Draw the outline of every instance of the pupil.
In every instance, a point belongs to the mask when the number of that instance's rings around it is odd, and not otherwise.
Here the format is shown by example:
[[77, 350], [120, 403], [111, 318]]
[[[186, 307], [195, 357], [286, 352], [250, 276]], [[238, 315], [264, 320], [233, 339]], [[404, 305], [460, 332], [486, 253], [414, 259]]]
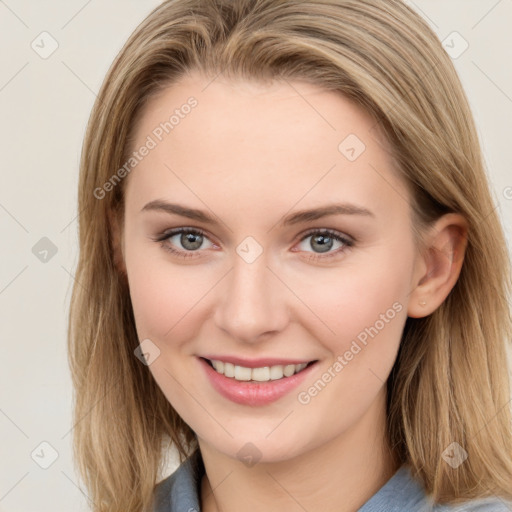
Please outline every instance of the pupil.
[[185, 248], [192, 250], [196, 250], [200, 248], [202, 241], [202, 236], [197, 234], [189, 233], [187, 234], [183, 234], [181, 235], [181, 239], [180, 241]]
[[333, 239], [328, 236], [322, 235], [318, 235], [314, 237], [313, 236], [311, 245], [313, 248], [313, 243], [319, 243], [320, 245], [318, 246], [319, 250], [319, 252], [325, 252], [329, 251], [332, 247], [332, 240]]

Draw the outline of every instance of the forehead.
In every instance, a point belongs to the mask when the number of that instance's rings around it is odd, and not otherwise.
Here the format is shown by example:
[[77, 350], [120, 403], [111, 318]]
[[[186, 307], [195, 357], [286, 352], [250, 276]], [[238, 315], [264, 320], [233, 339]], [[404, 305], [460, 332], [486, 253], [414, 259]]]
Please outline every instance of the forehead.
[[[135, 130], [135, 150], [151, 140], [152, 148], [130, 174], [127, 194], [139, 203], [176, 194], [185, 195], [198, 206], [198, 198], [209, 198], [219, 202], [218, 207], [249, 208], [271, 204], [287, 209], [302, 198], [312, 204], [340, 198], [367, 201], [369, 196], [376, 207], [387, 208], [382, 192], [387, 187], [396, 194], [406, 192], [397, 176], [386, 140], [379, 131], [375, 119], [341, 94], [304, 81], [277, 81], [264, 83], [245, 80], [208, 79], [196, 73], [190, 74], [149, 101]], [[225, 202], [229, 193], [229, 205]]]

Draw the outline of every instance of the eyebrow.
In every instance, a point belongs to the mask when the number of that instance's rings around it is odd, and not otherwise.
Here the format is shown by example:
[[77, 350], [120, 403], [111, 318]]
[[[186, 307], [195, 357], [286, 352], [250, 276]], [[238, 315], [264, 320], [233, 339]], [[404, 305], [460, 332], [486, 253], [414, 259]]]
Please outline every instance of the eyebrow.
[[[282, 226], [294, 225], [299, 223], [313, 221], [331, 215], [357, 215], [375, 217], [374, 213], [363, 207], [349, 203], [335, 203], [312, 209], [297, 211], [285, 217], [281, 222]], [[158, 199], [147, 203], [141, 210], [141, 212], [150, 211], [160, 211], [165, 213], [178, 215], [210, 225], [218, 223], [214, 217], [204, 211], [187, 207], [177, 204]]]

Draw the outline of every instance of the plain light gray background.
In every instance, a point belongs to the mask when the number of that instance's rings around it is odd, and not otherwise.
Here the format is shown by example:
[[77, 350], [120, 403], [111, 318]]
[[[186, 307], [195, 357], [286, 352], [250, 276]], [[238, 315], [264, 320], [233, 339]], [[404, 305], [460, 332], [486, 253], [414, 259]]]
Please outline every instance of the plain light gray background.
[[[2, 63], [0, 70], [1, 148], [0, 228], [2, 237], [2, 259], [0, 267], [0, 299], [2, 352], [0, 378], [0, 429], [1, 435], [0, 512], [88, 511], [88, 500], [74, 471], [71, 456], [72, 419], [71, 410], [72, 391], [66, 356], [66, 335], [68, 307], [77, 255], [76, 194], [79, 156], [86, 123], [97, 91], [109, 66], [129, 34], [160, 1], [154, 0], [54, 0], [43, 2], [32, 0], [0, 0], [0, 36]], [[511, 142], [512, 122], [512, 0], [417, 0], [408, 2], [426, 18], [441, 39], [446, 41], [470, 100], [479, 130], [498, 209], [504, 222], [508, 240], [511, 240], [512, 201]], [[55, 52], [45, 56], [57, 44]]]

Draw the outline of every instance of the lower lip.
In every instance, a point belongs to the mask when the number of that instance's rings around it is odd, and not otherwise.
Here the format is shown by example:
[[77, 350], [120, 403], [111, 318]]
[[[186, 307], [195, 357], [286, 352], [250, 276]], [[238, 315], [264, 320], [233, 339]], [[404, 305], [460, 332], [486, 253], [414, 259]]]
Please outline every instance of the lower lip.
[[298, 373], [291, 376], [276, 380], [272, 380], [264, 382], [242, 381], [227, 377], [217, 372], [203, 359], [199, 357], [199, 361], [206, 373], [206, 374], [215, 390], [227, 399], [239, 404], [253, 406], [261, 406], [266, 405], [278, 400], [298, 386], [311, 372], [316, 362], [310, 365]]

